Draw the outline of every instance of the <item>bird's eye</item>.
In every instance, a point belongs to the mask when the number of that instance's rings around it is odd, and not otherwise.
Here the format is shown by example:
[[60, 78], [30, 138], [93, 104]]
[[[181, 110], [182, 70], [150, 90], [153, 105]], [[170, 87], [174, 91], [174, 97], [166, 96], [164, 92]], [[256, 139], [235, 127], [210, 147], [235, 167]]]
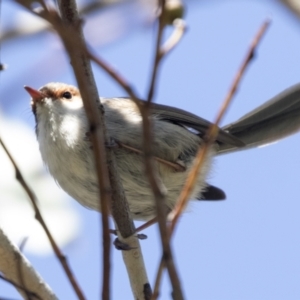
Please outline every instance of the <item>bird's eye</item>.
[[70, 99], [72, 98], [72, 94], [71, 93], [67, 91], [68, 92], [64, 92], [62, 95], [63, 98]]

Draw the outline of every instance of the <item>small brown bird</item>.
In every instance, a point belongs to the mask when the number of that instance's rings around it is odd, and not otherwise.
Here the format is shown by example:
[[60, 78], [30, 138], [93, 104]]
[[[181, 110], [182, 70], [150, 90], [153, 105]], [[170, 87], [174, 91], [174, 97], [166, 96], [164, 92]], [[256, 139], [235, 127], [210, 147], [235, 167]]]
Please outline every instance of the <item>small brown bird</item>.
[[[28, 87], [24, 87], [32, 98], [31, 103], [36, 122], [36, 132], [42, 157], [52, 175], [61, 187], [72, 197], [88, 208], [100, 211], [99, 202], [99, 192], [89, 134], [89, 128], [81, 97], [77, 88], [61, 83], [50, 83], [38, 90]], [[191, 194], [191, 199], [214, 200], [225, 199], [225, 193], [220, 189], [206, 183], [206, 177], [211, 165], [211, 159], [215, 155], [241, 150], [270, 143], [296, 132], [300, 129], [300, 85], [299, 84], [280, 94], [235, 122], [220, 129], [215, 145], [211, 149], [203, 167], [200, 171], [195, 187]], [[152, 103], [150, 115], [154, 133], [153, 149], [159, 177], [165, 189], [167, 207], [171, 210], [174, 207], [192, 164], [196, 153], [203, 143], [203, 137], [211, 123], [191, 113], [173, 107]], [[142, 118], [136, 104], [128, 98], [101, 98], [105, 113], [105, 120], [109, 136], [121, 146], [114, 150], [118, 168], [133, 219], [140, 220], [148, 220], [155, 217], [155, 204], [150, 186], [144, 172], [144, 164], [142, 154]]]

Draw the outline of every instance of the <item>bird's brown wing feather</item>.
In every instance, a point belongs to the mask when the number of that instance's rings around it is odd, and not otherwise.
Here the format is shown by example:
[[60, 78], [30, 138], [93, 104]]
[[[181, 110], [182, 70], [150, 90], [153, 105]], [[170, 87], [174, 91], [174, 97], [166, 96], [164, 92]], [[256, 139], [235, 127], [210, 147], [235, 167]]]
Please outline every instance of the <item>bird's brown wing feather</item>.
[[[212, 126], [212, 123], [198, 116], [186, 111], [177, 108], [155, 103], [151, 103], [151, 114], [157, 116], [159, 119], [168, 121], [174, 123], [180, 124], [187, 127], [191, 128], [199, 132], [202, 136], [205, 135], [209, 127]], [[219, 128], [219, 132], [217, 137], [217, 141], [221, 143], [229, 144], [238, 147], [243, 147], [244, 143], [241, 140]]]

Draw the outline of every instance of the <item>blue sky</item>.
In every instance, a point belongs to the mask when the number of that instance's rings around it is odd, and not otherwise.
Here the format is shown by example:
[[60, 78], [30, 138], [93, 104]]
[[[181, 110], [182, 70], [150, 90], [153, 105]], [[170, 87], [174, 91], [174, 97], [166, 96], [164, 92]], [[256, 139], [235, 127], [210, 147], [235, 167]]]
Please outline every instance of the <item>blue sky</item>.
[[[300, 299], [300, 293], [300, 237], [299, 233], [300, 189], [300, 160], [299, 156], [300, 138], [298, 134], [270, 146], [217, 157], [209, 178], [209, 182], [225, 190], [228, 200], [214, 203], [193, 201], [181, 219], [172, 243], [186, 299], [224, 300], [229, 299]], [[272, 24], [258, 49], [256, 57], [247, 71], [223, 124], [233, 121], [283, 90], [300, 81], [300, 23], [275, 1], [192, 1], [187, 3], [186, 19], [188, 31], [178, 46], [164, 61], [159, 77], [158, 89], [155, 98], [156, 102], [179, 107], [208, 119], [213, 120], [254, 35], [266, 17], [272, 16]], [[55, 37], [42, 34], [3, 44], [1, 48], [1, 60], [9, 65], [9, 69], [0, 76], [0, 105], [6, 116], [22, 122], [34, 130], [34, 120], [29, 111], [28, 96], [23, 90], [24, 83], [37, 88], [50, 81], [60, 81], [75, 84], [67, 59]], [[91, 41], [98, 53], [108, 61], [133, 83], [141, 96], [146, 95], [155, 40], [155, 29], [137, 22], [130, 27], [130, 32], [113, 43], [103, 45], [98, 41]], [[99, 229], [100, 221], [98, 213], [89, 211], [72, 201], [71, 206], [82, 218], [82, 228], [78, 237], [63, 249], [88, 299], [99, 299], [101, 285], [100, 270], [101, 245]], [[60, 299], [76, 299], [59, 265], [53, 255], [39, 256], [28, 253], [29, 259], [56, 293]], [[149, 238], [141, 242], [150, 281], [153, 285], [161, 250], [157, 227], [153, 226], [145, 231]], [[113, 249], [112, 299], [131, 299], [131, 293], [121, 254]], [[95, 67], [95, 75], [101, 96], [124, 96], [124, 92], [100, 70]], [[0, 296], [20, 298], [13, 288], [0, 281]], [[171, 290], [168, 279], [164, 277], [161, 299], [169, 299]], [[13, 14], [15, 8], [4, 3], [2, 10], [3, 22], [10, 22], [5, 18], [6, 9]]]

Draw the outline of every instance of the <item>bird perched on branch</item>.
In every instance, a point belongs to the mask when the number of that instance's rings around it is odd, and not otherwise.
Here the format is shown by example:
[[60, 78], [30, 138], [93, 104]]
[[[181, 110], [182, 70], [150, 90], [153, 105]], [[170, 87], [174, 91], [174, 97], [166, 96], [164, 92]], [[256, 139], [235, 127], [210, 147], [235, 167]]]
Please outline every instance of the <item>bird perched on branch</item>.
[[[32, 98], [31, 105], [36, 121], [36, 133], [42, 158], [48, 167], [51, 174], [62, 188], [72, 197], [88, 208], [100, 211], [98, 182], [95, 170], [94, 158], [89, 137], [89, 123], [86, 116], [79, 90], [76, 87], [61, 83], [50, 83], [37, 90], [26, 86], [25, 88]], [[220, 129], [215, 143], [211, 148], [206, 160], [199, 173], [195, 187], [191, 194], [191, 199], [208, 200], [220, 200], [225, 199], [225, 193], [220, 189], [206, 183], [206, 177], [211, 165], [212, 156], [242, 150], [270, 143], [292, 134], [300, 129], [300, 83], [288, 89], [236, 121]], [[151, 103], [150, 110], [150, 118], [153, 130], [153, 153], [160, 181], [165, 191], [167, 209], [172, 210], [178, 198], [199, 147], [203, 145], [203, 138], [212, 123], [191, 113], [173, 107]], [[155, 217], [155, 203], [151, 189], [144, 171], [144, 161], [142, 149], [142, 142], [143, 136], [142, 125], [143, 121], [138, 107], [130, 98], [101, 98], [105, 113], [105, 121], [109, 137], [118, 145], [114, 149], [117, 165], [133, 220], [148, 220]]]

